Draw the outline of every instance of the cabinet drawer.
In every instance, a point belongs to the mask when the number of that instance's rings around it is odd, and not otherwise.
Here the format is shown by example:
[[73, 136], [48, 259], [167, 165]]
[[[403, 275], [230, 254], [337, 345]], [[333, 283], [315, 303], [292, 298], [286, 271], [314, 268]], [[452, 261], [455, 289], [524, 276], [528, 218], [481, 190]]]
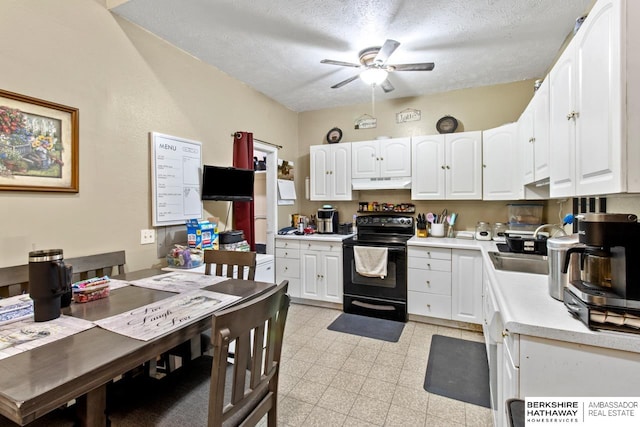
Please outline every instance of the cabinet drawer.
[[276, 248], [276, 259], [299, 259], [299, 250], [296, 248]]
[[440, 271], [451, 272], [451, 261], [449, 260], [436, 259], [418, 258], [409, 256], [408, 259], [408, 268], [412, 268], [427, 271]]
[[300, 243], [300, 249], [303, 250], [321, 251], [326, 252], [342, 252], [342, 242], [328, 242], [308, 241], [304, 241]]
[[435, 271], [430, 272], [420, 269], [408, 268], [408, 290], [418, 292], [446, 295], [451, 296], [451, 272]]
[[277, 239], [275, 241], [275, 247], [278, 248], [299, 249], [300, 247], [300, 242], [299, 240]]
[[451, 319], [451, 298], [450, 296], [408, 291], [408, 298], [407, 302], [408, 312], [411, 314], [448, 319]]
[[284, 259], [276, 258], [276, 281], [279, 282], [284, 278], [300, 278], [300, 261], [297, 259]]
[[418, 247], [408, 246], [408, 256], [413, 257], [431, 259], [451, 260], [451, 249], [447, 248], [421, 247]]

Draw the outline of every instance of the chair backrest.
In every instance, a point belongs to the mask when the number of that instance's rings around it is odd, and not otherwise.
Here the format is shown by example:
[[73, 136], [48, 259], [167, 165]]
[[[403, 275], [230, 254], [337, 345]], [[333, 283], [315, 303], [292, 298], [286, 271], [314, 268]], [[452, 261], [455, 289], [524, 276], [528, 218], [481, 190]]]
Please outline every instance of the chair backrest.
[[[264, 415], [268, 413], [268, 426], [276, 426], [277, 390], [279, 368], [284, 330], [290, 299], [287, 293], [288, 283], [285, 279], [281, 284], [259, 297], [242, 304], [217, 313], [213, 316], [211, 338], [213, 346], [213, 359], [209, 400], [208, 425], [217, 427], [224, 424], [238, 425], [241, 421], [251, 425], [256, 425]], [[227, 355], [231, 341], [235, 341], [235, 361], [232, 368], [231, 384], [227, 384]], [[225, 402], [225, 389], [230, 391], [230, 402]]]
[[[115, 267], [118, 275], [124, 273], [124, 266], [126, 262], [125, 255], [125, 251], [116, 251], [112, 252], [64, 259], [65, 263], [73, 267], [73, 281], [82, 280], [97, 276], [112, 275]], [[0, 268], [0, 297], [7, 297], [24, 293], [28, 293], [29, 268], [27, 263], [22, 265]]]
[[[237, 251], [217, 250], [204, 250], [205, 274], [209, 275], [212, 274], [212, 265], [215, 265], [215, 275], [248, 280], [254, 280], [255, 276], [256, 262], [256, 252]], [[243, 271], [243, 277], [238, 273]]]
[[28, 292], [28, 281], [29, 275], [28, 268], [28, 264], [0, 268], [0, 297], [4, 298]]
[[73, 267], [73, 282], [94, 277], [100, 277], [106, 275], [110, 276], [114, 274], [114, 267], [118, 274], [123, 274], [126, 261], [124, 250], [111, 252], [72, 258], [65, 258], [64, 263]]

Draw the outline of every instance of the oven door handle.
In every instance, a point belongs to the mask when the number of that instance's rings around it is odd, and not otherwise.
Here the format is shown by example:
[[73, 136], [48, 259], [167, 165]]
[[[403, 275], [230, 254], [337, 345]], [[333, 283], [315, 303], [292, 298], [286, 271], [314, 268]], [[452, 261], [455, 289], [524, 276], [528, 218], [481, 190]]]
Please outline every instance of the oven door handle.
[[[406, 251], [406, 247], [385, 247], [387, 248], [389, 252], [398, 253], [405, 253]], [[356, 246], [364, 246], [362, 245], [344, 245], [345, 250], [347, 248], [352, 250]], [[368, 246], [371, 247], [382, 247], [384, 248], [385, 246], [376, 245], [374, 246]]]

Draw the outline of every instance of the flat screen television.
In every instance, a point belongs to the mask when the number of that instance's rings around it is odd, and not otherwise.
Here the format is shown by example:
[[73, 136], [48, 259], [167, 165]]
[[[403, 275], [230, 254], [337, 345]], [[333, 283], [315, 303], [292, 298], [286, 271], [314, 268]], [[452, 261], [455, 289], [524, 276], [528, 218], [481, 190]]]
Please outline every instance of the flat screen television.
[[252, 201], [254, 189], [254, 170], [230, 167], [224, 167], [204, 165], [203, 170], [202, 192], [201, 197], [202, 200], [228, 201]]

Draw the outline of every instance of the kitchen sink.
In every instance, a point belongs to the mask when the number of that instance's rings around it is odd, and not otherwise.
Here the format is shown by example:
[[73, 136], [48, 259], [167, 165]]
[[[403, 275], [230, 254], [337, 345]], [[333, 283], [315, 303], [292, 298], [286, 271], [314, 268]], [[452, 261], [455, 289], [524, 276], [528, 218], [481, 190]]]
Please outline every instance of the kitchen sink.
[[490, 251], [489, 254], [491, 260], [494, 266], [497, 270], [502, 270], [547, 275], [549, 274], [548, 256], [543, 255], [514, 253], [496, 252]]

